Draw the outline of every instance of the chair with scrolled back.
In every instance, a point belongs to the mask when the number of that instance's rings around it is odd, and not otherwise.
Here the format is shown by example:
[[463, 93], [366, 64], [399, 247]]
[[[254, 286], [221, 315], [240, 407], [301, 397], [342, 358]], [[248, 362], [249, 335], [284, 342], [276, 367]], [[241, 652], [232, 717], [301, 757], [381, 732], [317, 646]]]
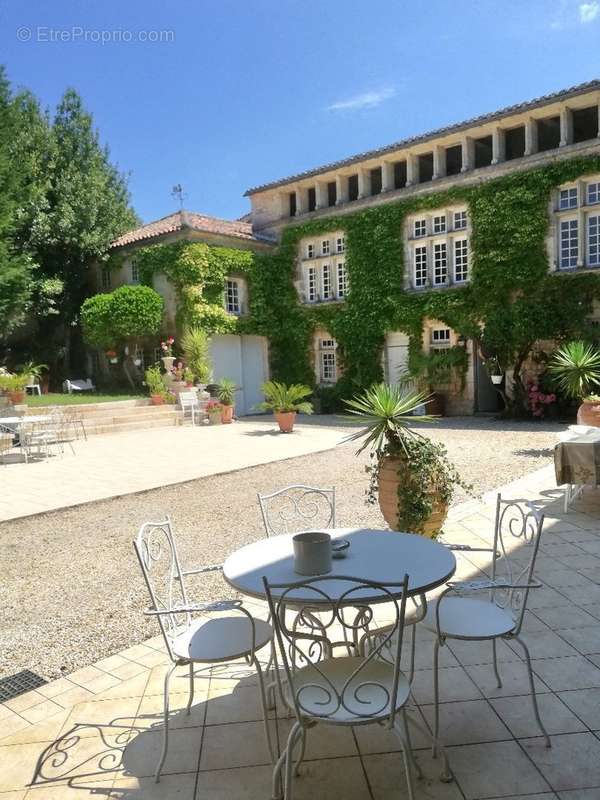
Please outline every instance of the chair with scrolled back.
[[336, 505], [335, 488], [321, 488], [299, 484], [294, 484], [269, 494], [257, 494], [267, 537], [296, 532], [310, 528], [334, 528], [336, 524]]

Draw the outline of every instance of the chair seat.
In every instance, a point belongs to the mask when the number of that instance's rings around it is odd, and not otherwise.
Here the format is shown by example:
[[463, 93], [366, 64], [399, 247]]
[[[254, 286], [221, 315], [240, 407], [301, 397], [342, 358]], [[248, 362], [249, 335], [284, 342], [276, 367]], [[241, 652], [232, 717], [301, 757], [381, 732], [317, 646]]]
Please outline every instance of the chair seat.
[[[334, 724], [360, 724], [384, 719], [390, 715], [392, 708], [397, 710], [405, 704], [409, 696], [410, 688], [407, 678], [400, 672], [395, 701], [391, 702], [395, 669], [390, 664], [376, 659], [367, 663], [361, 657], [338, 657], [319, 662], [318, 669], [312, 664], [297, 670], [293, 678], [294, 689], [301, 715], [309, 718], [325, 720]], [[286, 703], [293, 708], [290, 686], [285, 686]], [[350, 677], [362, 664], [362, 668], [354, 678]]]
[[[440, 630], [446, 637], [461, 639], [477, 639], [494, 638], [510, 632], [515, 626], [515, 621], [510, 613], [488, 600], [460, 597], [445, 597], [442, 601], [440, 608]], [[436, 619], [437, 600], [430, 604], [425, 618], [422, 623], [430, 631], [437, 632]]]
[[[191, 625], [171, 641], [171, 646], [176, 657], [199, 662], [213, 662], [234, 660], [248, 655], [252, 649], [252, 627], [249, 619], [241, 614], [231, 616], [206, 617], [192, 621]], [[273, 631], [270, 625], [260, 620], [254, 619], [255, 633], [255, 652], [272, 640]]]

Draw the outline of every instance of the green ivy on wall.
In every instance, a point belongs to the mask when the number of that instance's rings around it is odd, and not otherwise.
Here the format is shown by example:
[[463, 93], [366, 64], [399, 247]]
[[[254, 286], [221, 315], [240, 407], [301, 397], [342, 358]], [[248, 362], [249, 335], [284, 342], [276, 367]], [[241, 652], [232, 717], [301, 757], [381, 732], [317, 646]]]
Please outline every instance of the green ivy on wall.
[[[187, 242], [150, 246], [135, 253], [144, 282], [151, 283], [153, 275], [162, 271], [175, 287], [178, 299], [178, 324], [198, 324], [210, 333], [256, 333], [269, 338], [272, 377], [287, 382], [315, 382], [310, 359], [312, 334], [317, 327], [324, 327], [337, 341], [344, 372], [336, 390], [345, 396], [382, 378], [381, 354], [386, 332], [401, 331], [410, 336], [410, 359], [417, 364], [425, 358], [420, 348], [425, 319], [438, 319], [466, 338], [483, 337], [485, 349], [495, 352], [504, 368], [515, 367], [518, 384], [520, 368], [536, 340], [583, 335], [594, 298], [600, 298], [600, 274], [549, 274], [545, 242], [548, 231], [548, 211], [553, 189], [563, 183], [600, 170], [600, 155], [569, 160], [491, 180], [475, 186], [459, 187], [395, 201], [350, 214], [313, 220], [285, 227], [279, 247], [268, 254]], [[405, 290], [404, 222], [407, 215], [459, 203], [468, 205], [471, 227], [470, 283], [466, 286], [419, 292]], [[299, 241], [338, 230], [344, 231], [346, 243], [345, 260], [350, 289], [345, 302], [308, 306], [300, 303], [294, 284]], [[245, 276], [249, 290], [249, 315], [236, 320], [222, 309], [225, 276], [236, 273]], [[458, 354], [454, 368], [465, 371], [467, 365]]]

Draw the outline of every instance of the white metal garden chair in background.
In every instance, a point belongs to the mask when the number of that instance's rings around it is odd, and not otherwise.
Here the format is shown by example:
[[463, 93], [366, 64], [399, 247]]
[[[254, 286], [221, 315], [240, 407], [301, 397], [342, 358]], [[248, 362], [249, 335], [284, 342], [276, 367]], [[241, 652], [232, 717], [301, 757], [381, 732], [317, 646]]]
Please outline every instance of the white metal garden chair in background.
[[196, 416], [200, 417], [200, 406], [197, 392], [193, 391], [179, 392], [179, 403], [183, 416], [183, 420], [184, 422], [188, 413], [194, 427], [196, 423]]
[[[172, 665], [165, 676], [164, 687], [163, 746], [155, 774], [158, 783], [168, 748], [169, 714], [169, 682], [177, 666], [189, 666], [189, 698], [186, 712], [190, 713], [194, 697], [194, 665], [228, 662], [242, 658], [255, 667], [258, 675], [267, 747], [272, 761], [275, 757], [268, 723], [264, 682], [261, 666], [256, 656], [257, 652], [272, 641], [273, 631], [268, 623], [252, 617], [239, 600], [193, 603], [188, 600], [185, 580], [189, 576], [220, 570], [221, 566], [210, 566], [187, 570], [181, 568], [169, 517], [160, 522], [148, 522], [141, 527], [134, 541], [134, 546], [151, 599], [151, 608], [144, 613], [157, 618]], [[194, 613], [201, 614], [199, 618], [191, 617]]]
[[[406, 715], [406, 705], [410, 695], [410, 683], [400, 667], [404, 634], [408, 579], [406, 574], [403, 581], [385, 586], [355, 577], [335, 577], [335, 599], [329, 593], [331, 579], [325, 576], [292, 583], [274, 584], [263, 578], [266, 594], [285, 673], [283, 688], [284, 703], [295, 717], [285, 748], [275, 767], [273, 778], [273, 797], [283, 797], [287, 800], [293, 799], [293, 778], [303, 760], [308, 729], [318, 724], [344, 726], [378, 724], [396, 732], [401, 743], [409, 800], [414, 800], [413, 769], [420, 776], [421, 772], [413, 757]], [[362, 598], [375, 596], [384, 599], [389, 609], [393, 609], [393, 622], [385, 636], [379, 637], [366, 652], [362, 645], [363, 640], [372, 641], [369, 628], [372, 621], [372, 609]], [[286, 612], [292, 606], [296, 612], [293, 623], [288, 625]], [[299, 607], [297, 597], [312, 598]], [[299, 754], [294, 768], [294, 751], [299, 744]], [[318, 609], [319, 625], [314, 624], [315, 609]], [[353, 652], [348, 651], [348, 641], [353, 643]], [[281, 777], [284, 770], [283, 787]]]
[[270, 494], [257, 494], [267, 537], [307, 530], [308, 527], [317, 528], [336, 528], [336, 505], [335, 488], [321, 488], [298, 484], [294, 484]]
[[[421, 624], [436, 635], [433, 657], [434, 697], [434, 739], [433, 752], [435, 756], [439, 730], [439, 686], [438, 673], [439, 649], [452, 639], [467, 641], [491, 641], [493, 653], [493, 666], [499, 688], [502, 684], [497, 661], [497, 643], [499, 639], [518, 642], [524, 652], [534, 713], [541, 732], [549, 748], [551, 743], [540, 717], [529, 651], [521, 635], [529, 591], [543, 585], [533, 577], [545, 516], [526, 500], [503, 500], [498, 493], [497, 500], [491, 573], [490, 579], [450, 582], [437, 600], [429, 604], [426, 615]], [[487, 598], [476, 597], [480, 592], [487, 592]], [[527, 547], [527, 558], [521, 551]]]

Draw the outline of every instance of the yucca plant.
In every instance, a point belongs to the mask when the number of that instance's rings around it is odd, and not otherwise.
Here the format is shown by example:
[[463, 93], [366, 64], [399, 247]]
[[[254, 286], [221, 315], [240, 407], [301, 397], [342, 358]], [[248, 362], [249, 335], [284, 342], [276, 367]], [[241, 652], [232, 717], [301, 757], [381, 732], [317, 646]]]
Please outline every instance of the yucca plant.
[[191, 370], [198, 381], [203, 384], [207, 383], [210, 379], [212, 368], [209, 349], [209, 340], [205, 332], [199, 328], [190, 328], [185, 331], [181, 339], [181, 346], [186, 364]]
[[366, 469], [370, 476], [370, 484], [367, 493], [367, 501], [373, 503], [378, 498], [383, 517], [392, 529], [412, 532], [435, 536], [439, 533], [457, 486], [470, 490], [460, 477], [455, 467], [448, 460], [444, 446], [433, 442], [412, 427], [415, 422], [435, 422], [435, 416], [415, 413], [427, 402], [428, 394], [399, 385], [381, 383], [375, 385], [345, 403], [349, 413], [365, 422], [366, 426], [346, 437], [345, 441], [364, 440], [356, 455], [370, 448], [372, 463]]
[[235, 393], [238, 388], [235, 382], [227, 378], [222, 378], [217, 383], [217, 388], [216, 393], [218, 398], [222, 405], [227, 406], [234, 405]]
[[574, 399], [581, 399], [590, 395], [593, 386], [600, 385], [600, 351], [593, 346], [582, 341], [573, 341], [565, 344], [554, 353], [549, 363], [548, 370], [553, 377], [558, 388], [567, 396]]
[[261, 390], [265, 397], [265, 401], [260, 403], [256, 407], [258, 410], [282, 413], [294, 412], [308, 414], [313, 414], [313, 408], [312, 403], [304, 399], [312, 394], [312, 389], [306, 385], [298, 384], [288, 385], [274, 381], [268, 381], [262, 385]]

